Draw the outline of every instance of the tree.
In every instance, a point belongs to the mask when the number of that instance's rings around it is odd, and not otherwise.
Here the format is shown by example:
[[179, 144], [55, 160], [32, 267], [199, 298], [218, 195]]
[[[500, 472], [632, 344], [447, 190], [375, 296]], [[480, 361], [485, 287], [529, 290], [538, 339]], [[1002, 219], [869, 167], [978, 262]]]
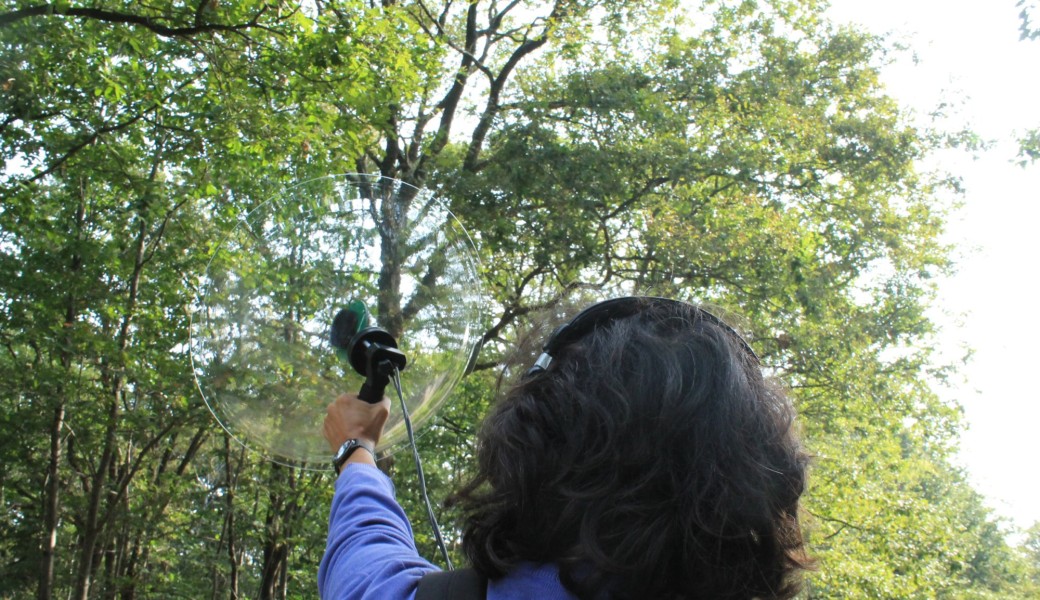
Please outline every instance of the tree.
[[[186, 358], [188, 316], [198, 281], [222, 236], [245, 214], [291, 182], [348, 170], [378, 173], [437, 190], [480, 243], [490, 302], [480, 356], [451, 405], [422, 439], [433, 496], [443, 498], [465, 475], [475, 427], [496, 386], [511, 349], [562, 315], [561, 298], [635, 292], [675, 295], [740, 315], [763, 364], [793, 390], [817, 462], [807, 504], [820, 571], [811, 578], [810, 597], [935, 597], [1006, 592], [999, 565], [1007, 548], [965, 481], [948, 467], [959, 424], [957, 409], [940, 402], [927, 384], [949, 373], [931, 363], [926, 308], [934, 295], [933, 278], [950, 266], [940, 239], [945, 211], [935, 191], [947, 183], [915, 169], [935, 138], [912, 128], [877, 81], [885, 41], [827, 24], [815, 2], [709, 2], [693, 8], [625, 0], [555, 0], [520, 3], [332, 0], [303, 3], [248, 0], [137, 5], [114, 2], [31, 5], [11, 0], [0, 11], [4, 177], [0, 213], [1, 418], [8, 434], [0, 446], [2, 587], [16, 597], [311, 596], [330, 492], [326, 475], [270, 465], [233, 444], [199, 405]], [[424, 549], [432, 558], [407, 460], [392, 468]], [[381, 294], [376, 308], [382, 324], [399, 331], [411, 316], [396, 294]], [[392, 252], [380, 275], [392, 279], [402, 266]], [[451, 512], [444, 515], [450, 541], [458, 536]]]
[[[232, 595], [237, 595], [235, 570], [244, 562], [257, 571], [264, 597], [286, 596], [288, 545], [313, 506], [290, 501], [314, 478], [267, 469], [229, 454], [197, 399], [186, 360], [187, 316], [197, 274], [204, 270], [209, 251], [238, 214], [265, 199], [287, 177], [305, 177], [312, 167], [322, 172], [359, 151], [365, 122], [350, 122], [326, 98], [342, 98], [351, 114], [372, 120], [379, 109], [379, 76], [403, 88], [412, 64], [391, 33], [399, 21], [389, 14], [372, 25], [362, 21], [367, 9], [359, 3], [342, 3], [335, 18], [320, 21], [304, 16], [296, 4], [245, 1], [127, 7], [122, 4], [6, 5], [2, 15], [4, 90], [2, 105], [3, 156], [6, 163], [2, 213], [3, 325], [5, 347], [3, 413], [15, 426], [5, 445], [15, 459], [3, 475], [5, 525], [20, 543], [5, 548], [4, 590], [49, 598], [59, 593], [77, 598], [152, 595], [187, 584], [184, 594], [194, 596], [202, 589], [224, 590], [223, 574], [213, 573], [212, 586], [203, 577], [214, 571], [177, 558], [229, 547]], [[205, 481], [206, 495], [192, 487], [198, 454], [223, 456], [224, 469], [241, 469], [268, 495], [228, 503], [228, 519], [199, 520], [212, 528], [197, 538], [174, 526], [210, 503], [232, 495], [238, 474]], [[235, 550], [235, 511], [268, 521], [252, 548]], [[340, 31], [355, 21], [356, 48], [342, 48]], [[334, 60], [335, 76], [317, 67]], [[355, 86], [365, 82], [364, 103]]]

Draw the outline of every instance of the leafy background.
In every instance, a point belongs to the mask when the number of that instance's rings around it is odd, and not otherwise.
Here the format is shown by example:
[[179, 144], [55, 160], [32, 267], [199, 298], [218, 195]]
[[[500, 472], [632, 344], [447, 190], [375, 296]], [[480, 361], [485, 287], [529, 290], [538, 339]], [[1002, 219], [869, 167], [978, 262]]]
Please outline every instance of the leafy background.
[[[932, 391], [957, 371], [935, 356], [935, 327], [926, 314], [938, 278], [953, 267], [942, 236], [957, 178], [919, 169], [921, 158], [938, 149], [972, 142], [972, 133], [916, 126], [879, 81], [892, 48], [884, 38], [826, 21], [817, 1], [706, 1], [695, 6], [615, 0], [424, 2], [205, 0], [201, 2], [4, 2], [0, 14], [0, 148], [5, 164], [0, 191], [0, 425], [0, 598], [314, 597], [331, 489], [329, 474], [269, 464], [226, 438], [198, 398], [185, 351], [189, 305], [218, 241], [239, 217], [292, 182], [341, 171], [375, 172], [436, 190], [475, 235], [484, 267], [489, 309], [478, 362], [422, 441], [432, 495], [439, 500], [467, 473], [475, 425], [492, 400], [512, 348], [538, 336], [575, 299], [629, 291], [665, 294], [705, 303], [738, 317], [767, 368], [792, 390], [816, 462], [805, 507], [810, 543], [820, 568], [808, 578], [806, 598], [1030, 598], [1040, 587], [1040, 529], [1034, 526], [1015, 545], [952, 460], [962, 423], [959, 409]], [[425, 555], [434, 557], [407, 460], [388, 463]], [[380, 318], [404, 319], [393, 298], [379, 298]], [[456, 543], [456, 514], [440, 518]]]

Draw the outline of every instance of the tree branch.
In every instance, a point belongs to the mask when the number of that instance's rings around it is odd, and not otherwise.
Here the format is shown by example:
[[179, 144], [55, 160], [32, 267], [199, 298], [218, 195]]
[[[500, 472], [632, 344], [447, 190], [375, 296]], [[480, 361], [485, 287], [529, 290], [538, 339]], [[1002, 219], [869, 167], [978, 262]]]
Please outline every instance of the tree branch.
[[56, 171], [74, 155], [81, 150], [97, 141], [101, 136], [128, 128], [162, 106], [180, 90], [194, 82], [194, 80], [189, 80], [179, 85], [162, 99], [140, 113], [123, 122], [98, 129], [84, 139], [72, 146], [69, 150], [43, 171], [20, 183], [27, 184], [37, 181]]
[[467, 11], [465, 47], [453, 84], [438, 107], [443, 110], [439, 126], [429, 150], [424, 157], [423, 163], [427, 157], [437, 156], [447, 143], [449, 138], [452, 123], [474, 62], [473, 55], [476, 47], [477, 33], [477, 2], [471, 2]]
[[883, 534], [875, 529], [854, 524], [841, 519], [820, 514], [806, 510], [809, 514], [822, 521], [833, 523], [840, 525], [839, 529], [824, 537], [825, 541], [837, 535], [846, 528], [877, 535]]
[[6, 27], [23, 20], [35, 17], [48, 16], [63, 16], [84, 18], [108, 23], [134, 25], [143, 27], [162, 37], [182, 37], [211, 32], [238, 32], [252, 28], [269, 29], [259, 25], [259, 19], [269, 10], [269, 5], [263, 5], [249, 22], [232, 25], [211, 23], [209, 24], [201, 23], [201, 12], [197, 13], [193, 26], [181, 27], [173, 27], [159, 23], [151, 18], [135, 14], [123, 13], [97, 8], [73, 7], [56, 4], [44, 4], [24, 8], [0, 14], [0, 28]]
[[563, 2], [558, 2], [546, 22], [546, 27], [537, 38], [527, 40], [515, 49], [496, 77], [492, 80], [488, 95], [488, 99], [478, 124], [474, 130], [464, 162], [463, 169], [474, 173], [480, 169], [479, 156], [488, 133], [501, 107], [500, 102], [501, 94], [511, 74], [521, 60], [545, 44], [548, 40], [551, 24], [563, 17], [567, 11], [562, 7]]

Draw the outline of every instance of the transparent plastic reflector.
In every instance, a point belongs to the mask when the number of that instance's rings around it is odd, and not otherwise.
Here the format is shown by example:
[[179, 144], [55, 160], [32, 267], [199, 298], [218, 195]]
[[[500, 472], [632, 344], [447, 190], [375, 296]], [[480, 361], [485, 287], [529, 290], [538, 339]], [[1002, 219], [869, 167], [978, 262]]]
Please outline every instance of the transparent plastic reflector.
[[[482, 301], [478, 261], [473, 243], [460, 223], [434, 194], [391, 179], [362, 175], [345, 175], [316, 179], [295, 186], [249, 213], [217, 248], [202, 279], [191, 323], [191, 355], [195, 377], [203, 398], [221, 425], [239, 442], [285, 464], [326, 468], [330, 450], [320, 432], [327, 405], [343, 392], [357, 392], [364, 381], [330, 346], [329, 333], [334, 315], [355, 299], [366, 303], [375, 324], [393, 334], [409, 362], [400, 379], [413, 422], [417, 428], [435, 414], [464, 373], [475, 351]], [[380, 448], [391, 449], [406, 436], [399, 410], [394, 410]]]

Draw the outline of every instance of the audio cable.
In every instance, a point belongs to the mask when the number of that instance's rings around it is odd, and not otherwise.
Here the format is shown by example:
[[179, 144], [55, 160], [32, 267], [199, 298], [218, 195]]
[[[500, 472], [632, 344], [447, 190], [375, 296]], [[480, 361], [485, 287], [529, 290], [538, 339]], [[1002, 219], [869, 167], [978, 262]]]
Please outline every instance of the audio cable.
[[405, 425], [417, 472], [420, 491], [426, 508], [428, 519], [433, 531], [437, 545], [449, 571], [454, 569], [445, 544], [429, 497], [425, 478], [409, 413], [404, 399], [400, 382], [400, 370], [395, 366], [390, 377], [396, 391], [402, 411], [403, 419]]

